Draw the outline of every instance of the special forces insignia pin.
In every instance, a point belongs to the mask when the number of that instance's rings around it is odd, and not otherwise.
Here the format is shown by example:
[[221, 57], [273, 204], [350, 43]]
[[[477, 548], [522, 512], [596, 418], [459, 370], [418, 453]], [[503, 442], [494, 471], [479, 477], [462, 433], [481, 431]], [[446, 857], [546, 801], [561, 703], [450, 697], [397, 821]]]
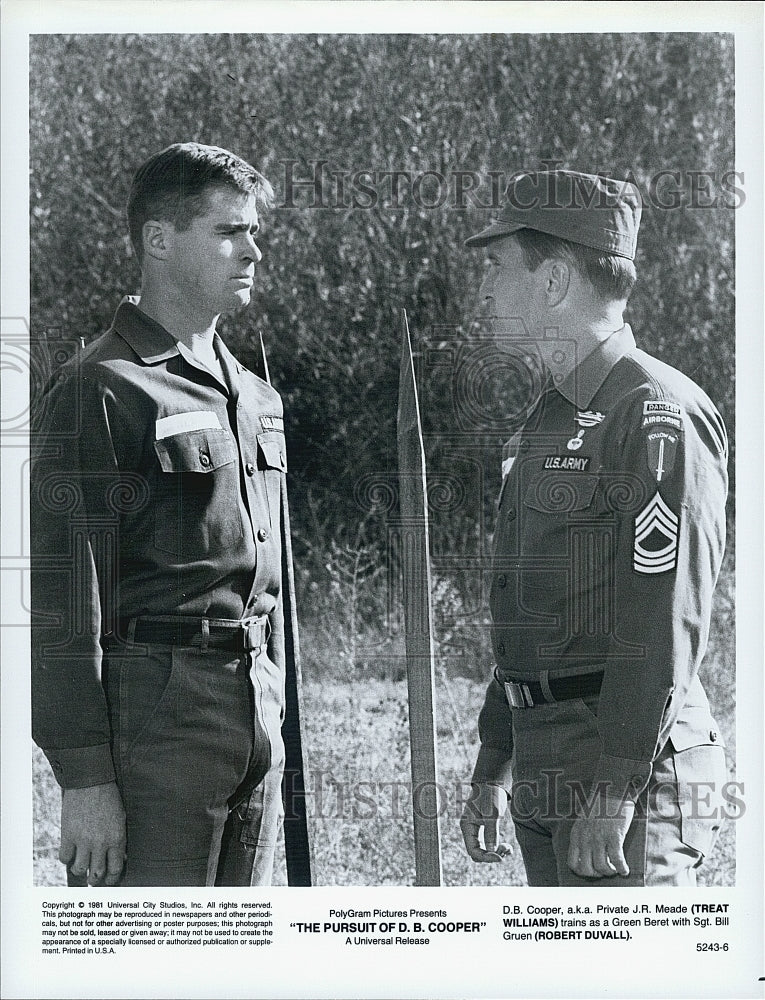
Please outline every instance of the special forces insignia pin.
[[678, 517], [668, 506], [657, 492], [644, 509], [636, 516], [634, 530], [633, 569], [640, 574], [657, 574], [667, 572], [676, 568], [678, 542], [680, 522]]

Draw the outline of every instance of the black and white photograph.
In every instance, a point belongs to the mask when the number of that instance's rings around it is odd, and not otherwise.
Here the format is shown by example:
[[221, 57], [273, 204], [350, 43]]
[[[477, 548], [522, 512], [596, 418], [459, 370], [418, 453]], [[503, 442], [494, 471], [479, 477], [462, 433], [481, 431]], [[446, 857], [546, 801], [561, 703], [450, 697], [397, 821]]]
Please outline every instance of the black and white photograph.
[[[623, 15], [604, 4], [283, 3], [129, 4], [5, 4], [3, 124], [3, 866], [7, 996], [461, 996], [761, 996], [763, 962], [762, 511], [762, 8], [743, 5], [641, 4]], [[640, 971], [630, 982], [616, 972], [627, 961]], [[263, 968], [256, 988], [244, 970]]]

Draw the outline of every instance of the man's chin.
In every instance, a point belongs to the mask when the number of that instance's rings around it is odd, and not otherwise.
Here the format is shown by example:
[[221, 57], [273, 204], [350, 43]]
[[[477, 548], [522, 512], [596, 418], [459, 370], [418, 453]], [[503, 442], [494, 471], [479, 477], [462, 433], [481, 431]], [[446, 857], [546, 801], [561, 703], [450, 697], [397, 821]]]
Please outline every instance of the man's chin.
[[236, 314], [241, 312], [248, 307], [251, 301], [251, 288], [240, 288], [235, 294], [232, 301], [227, 304], [227, 307], [222, 310], [222, 314], [229, 315]]

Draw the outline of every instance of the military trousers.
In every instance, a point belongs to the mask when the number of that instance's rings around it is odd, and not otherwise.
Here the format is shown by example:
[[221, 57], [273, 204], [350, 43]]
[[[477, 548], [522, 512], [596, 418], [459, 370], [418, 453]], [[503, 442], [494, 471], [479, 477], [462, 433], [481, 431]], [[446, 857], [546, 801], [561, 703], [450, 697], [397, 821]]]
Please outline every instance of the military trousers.
[[283, 816], [281, 792], [284, 750], [280, 732], [283, 702], [283, 674], [263, 651], [233, 652], [212, 648], [121, 643], [112, 645], [105, 654], [103, 676], [112, 732], [112, 756], [126, 814], [127, 856], [120, 886], [270, 885], [275, 847]]
[[713, 847], [726, 813], [723, 792], [727, 776], [723, 746], [702, 745], [677, 751], [669, 741], [655, 760], [649, 784], [635, 803], [635, 816], [625, 839], [624, 851], [630, 875], [590, 879], [576, 875], [566, 864], [574, 820], [588, 810], [595, 817], [604, 810], [602, 801], [591, 793], [601, 745], [596, 716], [598, 695], [521, 709], [513, 709], [513, 791], [510, 809], [530, 886], [579, 886], [616, 887], [641, 886], [695, 886], [697, 871]]

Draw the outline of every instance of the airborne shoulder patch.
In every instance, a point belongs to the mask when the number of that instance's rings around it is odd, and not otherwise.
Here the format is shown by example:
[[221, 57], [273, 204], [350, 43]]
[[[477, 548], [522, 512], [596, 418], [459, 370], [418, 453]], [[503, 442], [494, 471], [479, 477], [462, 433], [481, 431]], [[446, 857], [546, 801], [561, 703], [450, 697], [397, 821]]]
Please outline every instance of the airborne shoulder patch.
[[646, 433], [647, 463], [657, 483], [661, 483], [665, 477], [671, 474], [674, 469], [678, 447], [681, 443], [683, 431], [683, 408], [678, 404], [664, 400], [648, 400], [643, 402], [643, 414], [641, 427]]
[[641, 425], [643, 429], [659, 424], [673, 427], [678, 430], [682, 430], [683, 410], [681, 406], [673, 402], [662, 400], [648, 400], [643, 402], [643, 417]]
[[659, 574], [676, 569], [680, 520], [657, 492], [642, 511], [635, 518], [634, 530], [633, 569], [640, 574]]

